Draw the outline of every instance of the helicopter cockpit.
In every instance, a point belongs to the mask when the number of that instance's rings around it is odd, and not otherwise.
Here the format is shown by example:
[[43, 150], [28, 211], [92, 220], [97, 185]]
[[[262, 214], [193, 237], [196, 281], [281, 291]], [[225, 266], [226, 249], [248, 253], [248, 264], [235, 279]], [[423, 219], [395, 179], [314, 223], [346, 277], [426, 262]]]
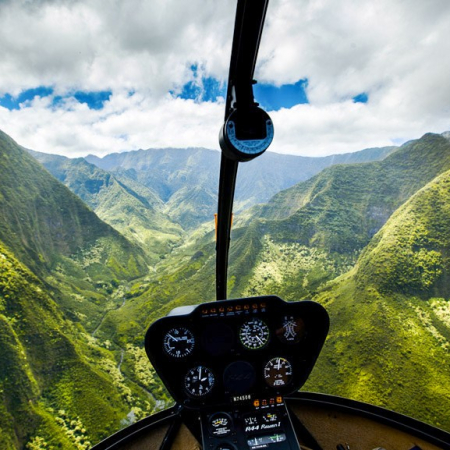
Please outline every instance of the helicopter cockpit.
[[132, 425], [96, 446], [96, 450], [137, 450], [149, 448], [195, 450], [295, 450], [304, 449], [323, 450], [378, 449], [433, 450], [445, 448], [450, 439], [447, 433], [414, 420], [377, 407], [326, 395], [298, 392], [310, 375], [327, 336], [329, 325], [328, 314], [323, 306], [310, 300], [286, 302], [275, 296], [227, 299], [227, 274], [233, 203], [238, 165], [262, 154], [272, 142], [274, 131], [272, 120], [254, 100], [253, 91], [255, 66], [268, 0], [238, 0], [228, 83], [224, 123], [218, 139], [222, 150], [216, 235], [216, 301], [192, 306], [180, 306], [149, 326], [145, 340], [145, 350], [152, 365], [176, 403], [174, 407]]
[[204, 449], [225, 450], [269, 448], [283, 450], [295, 450], [300, 448], [283, 397], [298, 390], [306, 381], [320, 352], [328, 331], [329, 323], [328, 315], [322, 305], [309, 301], [287, 303], [275, 296], [226, 300], [226, 283], [233, 199], [238, 166], [239, 162], [246, 162], [262, 154], [272, 142], [274, 132], [272, 120], [256, 103], [253, 96], [254, 72], [268, 1], [244, 1], [238, 2], [229, 76], [224, 125], [221, 130], [219, 140], [222, 151], [218, 210], [216, 284], [217, 302], [203, 304], [196, 307], [180, 307], [151, 325], [146, 335], [145, 348], [151, 363], [177, 404], [197, 412], [201, 425], [201, 439]]
[[298, 390], [308, 378], [325, 340], [329, 324], [328, 315], [321, 305], [308, 301], [286, 303], [275, 295], [213, 302], [193, 307], [182, 307], [174, 309], [168, 316], [153, 323], [146, 334], [146, 351], [156, 371], [177, 403], [197, 413], [200, 417], [203, 448], [217, 450], [254, 449], [265, 448], [285, 450], [300, 449], [283, 397]]

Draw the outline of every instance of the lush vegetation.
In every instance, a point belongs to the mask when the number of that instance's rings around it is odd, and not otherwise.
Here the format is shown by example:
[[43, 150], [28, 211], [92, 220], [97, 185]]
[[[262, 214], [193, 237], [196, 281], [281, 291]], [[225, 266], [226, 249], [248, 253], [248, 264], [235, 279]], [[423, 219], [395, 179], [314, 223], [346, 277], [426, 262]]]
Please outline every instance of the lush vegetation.
[[[168, 398], [147, 361], [143, 370], [143, 358], [138, 349], [128, 346], [125, 350], [112, 342], [100, 340], [96, 335], [97, 329], [108, 311], [122, 307], [128, 284], [147, 272], [147, 254], [103, 222], [66, 188], [49, 175], [37, 162], [7, 136], [0, 134], [0, 208], [2, 212], [0, 223], [0, 350], [0, 392], [1, 398], [0, 447], [5, 449], [22, 448], [45, 448], [84, 449], [123, 426], [164, 406]], [[142, 375], [144, 371], [148, 374], [144, 383]]]
[[[166, 150], [142, 151], [85, 160], [34, 154], [57, 179], [6, 135], [0, 133], [0, 368], [0, 447], [7, 449], [86, 449], [112, 432], [171, 403], [143, 350], [143, 336], [149, 324], [177, 306], [214, 300], [215, 265], [212, 207], [218, 175], [209, 166], [217, 155], [198, 149], [180, 150], [179, 159]], [[307, 168], [302, 177], [315, 176], [275, 195], [266, 205], [255, 206], [234, 218], [228, 291], [230, 297], [275, 294], [290, 301], [311, 297], [325, 305], [331, 317], [331, 330], [318, 364], [304, 388], [350, 397], [394, 409], [450, 430], [450, 375], [446, 369], [450, 344], [449, 262], [450, 228], [450, 142], [442, 136], [430, 134], [406, 144], [381, 161], [367, 162], [368, 152], [353, 157], [357, 164], [329, 166], [332, 160], [297, 161]], [[260, 164], [253, 174], [243, 177], [237, 207], [259, 202], [268, 169]], [[267, 189], [279, 192], [282, 169], [271, 159], [274, 175]], [[294, 171], [286, 173], [292, 185], [297, 162], [287, 158]], [[394, 149], [381, 149], [370, 155], [386, 156]], [[344, 155], [333, 162], [347, 162]]]
[[448, 257], [450, 246], [450, 172], [446, 172], [422, 189], [395, 213], [363, 252], [354, 269], [332, 283], [315, 298], [331, 312], [332, 326], [324, 351], [307, 388], [346, 396], [384, 406], [450, 430], [450, 374], [447, 370], [450, 347], [450, 311], [449, 288], [450, 261]]

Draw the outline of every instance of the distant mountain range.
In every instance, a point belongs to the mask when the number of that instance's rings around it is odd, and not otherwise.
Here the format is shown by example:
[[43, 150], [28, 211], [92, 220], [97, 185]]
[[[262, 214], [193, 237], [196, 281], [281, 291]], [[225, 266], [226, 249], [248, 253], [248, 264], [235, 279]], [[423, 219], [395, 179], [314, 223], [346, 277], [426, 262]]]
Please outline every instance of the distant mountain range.
[[[145, 330], [152, 321], [179, 306], [214, 300], [215, 248], [212, 215], [216, 210], [219, 153], [202, 149], [155, 149], [76, 159], [27, 151], [0, 131], [0, 448], [6, 450], [47, 448], [86, 449], [115, 430], [168, 404], [168, 396], [147, 360], [142, 347]], [[425, 135], [398, 148], [375, 149], [327, 158], [303, 158], [269, 153], [239, 169], [237, 214], [234, 221], [228, 289], [230, 297], [249, 295], [276, 294], [289, 301], [312, 297], [324, 305], [331, 316], [330, 335], [306, 389], [342, 395], [394, 409], [450, 430], [450, 378], [447, 368], [450, 334], [449, 307], [450, 255], [450, 133]]]
[[[183, 222], [184, 227], [192, 225], [198, 226], [201, 221], [210, 220], [216, 210], [220, 152], [198, 148], [193, 149], [152, 149], [110, 154], [102, 158], [91, 156], [86, 157], [87, 161], [105, 170], [115, 173], [124, 173], [157, 193], [162, 201], [167, 204], [167, 211], [174, 219], [178, 217], [174, 212], [183, 202], [184, 198], [192, 188], [202, 191], [211, 198], [206, 204], [204, 196], [201, 198], [202, 206], [210, 205], [204, 215], [200, 215], [196, 221]], [[385, 147], [368, 149], [353, 153], [323, 157], [305, 157], [279, 154], [268, 152], [250, 164], [241, 164], [239, 170], [236, 196], [235, 213], [255, 204], [265, 202], [278, 192], [313, 176], [326, 167], [336, 164], [363, 162], [382, 159], [394, 151], [397, 147]], [[179, 201], [173, 202], [173, 198], [176, 193]]]

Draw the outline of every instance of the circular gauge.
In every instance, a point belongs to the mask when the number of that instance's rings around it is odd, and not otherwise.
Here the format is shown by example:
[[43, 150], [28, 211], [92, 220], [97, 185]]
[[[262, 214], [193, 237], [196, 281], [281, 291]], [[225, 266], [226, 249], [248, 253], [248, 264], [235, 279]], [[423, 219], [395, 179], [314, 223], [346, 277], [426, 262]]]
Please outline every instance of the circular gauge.
[[195, 343], [194, 335], [191, 331], [186, 328], [182, 327], [178, 327], [172, 329], [165, 334], [163, 341], [163, 347], [166, 353], [172, 357], [177, 358], [182, 358], [187, 356], [192, 353]]
[[200, 365], [189, 370], [185, 376], [184, 382], [187, 393], [195, 397], [200, 397], [210, 393], [215, 383], [215, 379], [214, 375], [210, 369], [204, 366]]
[[240, 339], [243, 346], [248, 349], [252, 350], [259, 349], [265, 346], [269, 339], [270, 334], [268, 326], [261, 320], [256, 318], [248, 321], [243, 324], [240, 329], [239, 334]]
[[291, 364], [287, 359], [279, 357], [275, 357], [268, 361], [264, 368], [264, 379], [268, 385], [275, 388], [285, 386], [291, 381], [292, 377], [292, 368]]
[[210, 418], [209, 422], [211, 429], [212, 434], [215, 436], [224, 436], [229, 435], [232, 431], [232, 420], [230, 416], [226, 413], [221, 412], [216, 414], [215, 414]]
[[284, 316], [282, 321], [282, 325], [278, 330], [277, 328], [276, 334], [283, 343], [292, 344], [298, 343], [303, 337], [305, 333], [305, 328], [303, 320], [301, 318], [297, 318], [293, 316]]

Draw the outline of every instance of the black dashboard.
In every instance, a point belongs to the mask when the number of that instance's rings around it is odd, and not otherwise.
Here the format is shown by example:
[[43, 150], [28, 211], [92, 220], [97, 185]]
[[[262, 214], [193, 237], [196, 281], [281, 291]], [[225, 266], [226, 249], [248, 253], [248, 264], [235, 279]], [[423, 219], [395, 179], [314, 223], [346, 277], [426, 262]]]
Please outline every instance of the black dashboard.
[[146, 335], [145, 346], [148, 357], [170, 393], [177, 402], [189, 408], [200, 408], [213, 405], [230, 404], [258, 397], [274, 397], [291, 393], [299, 389], [309, 376], [326, 337], [329, 324], [328, 316], [323, 306], [310, 301], [286, 302], [275, 296], [267, 296], [207, 303], [198, 306], [176, 308], [167, 316], [155, 322], [149, 329]]
[[253, 449], [265, 448], [282, 449], [298, 449], [283, 397], [297, 391], [306, 381], [313, 368], [328, 333], [329, 323], [328, 314], [320, 304], [310, 301], [286, 302], [275, 296], [266, 296], [212, 302], [199, 305], [176, 308], [167, 316], [152, 324], [146, 333], [145, 348], [150, 361], [168, 390], [177, 403], [188, 409], [197, 411], [201, 423], [203, 447], [221, 450], [240, 448]]

